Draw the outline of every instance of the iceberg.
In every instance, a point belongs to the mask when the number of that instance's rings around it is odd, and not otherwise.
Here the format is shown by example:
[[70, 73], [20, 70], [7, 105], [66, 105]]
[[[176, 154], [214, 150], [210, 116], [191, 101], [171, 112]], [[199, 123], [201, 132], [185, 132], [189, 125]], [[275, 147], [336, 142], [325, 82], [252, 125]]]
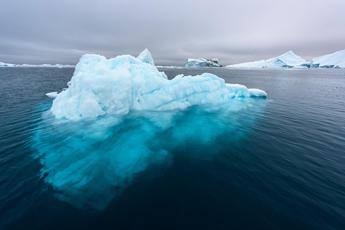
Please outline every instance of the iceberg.
[[99, 55], [89, 54], [82, 56], [66, 89], [59, 93], [53, 92], [46, 94], [53, 98], [52, 105], [48, 104], [47, 109], [34, 132], [32, 140], [33, 157], [39, 160], [41, 165], [41, 175], [45, 182], [53, 188], [58, 199], [78, 207], [89, 207], [100, 210], [104, 208], [135, 180], [156, 169], [168, 167], [171, 163], [174, 156], [187, 146], [200, 149], [203, 154], [196, 154], [200, 151], [187, 151], [185, 157], [209, 158], [218, 153], [213, 146], [235, 145], [250, 132], [258, 116], [263, 110], [267, 101], [262, 99], [267, 97], [266, 93], [259, 89], [251, 89], [239, 84], [228, 84], [215, 75], [207, 73], [195, 76], [178, 75], [170, 80], [154, 66], [152, 56], [147, 51], [137, 57], [123, 55], [108, 59]]
[[258, 89], [249, 89], [243, 85], [231, 84], [226, 84], [224, 80], [213, 74], [207, 73], [194, 76], [189, 76], [179, 75], [170, 80], [168, 80], [166, 75], [158, 70], [153, 64], [154, 63], [148, 50], [144, 50], [137, 58], [129, 55], [122, 55], [108, 59], [103, 56], [92, 54], [87, 54], [81, 57], [80, 61], [76, 66], [74, 74], [68, 84], [68, 88], [59, 93], [53, 101], [51, 111], [56, 118], [76, 121], [86, 119], [91, 119], [106, 115], [122, 116], [127, 114], [131, 111], [166, 111], [183, 110], [191, 106], [216, 105], [231, 103], [232, 99], [237, 99], [254, 97], [259, 98], [267, 98], [266, 92]]
[[341, 50], [339, 51], [318, 57], [312, 59], [311, 65], [313, 65], [311, 67], [330, 68], [345, 68], [345, 50]]
[[137, 58], [143, 62], [146, 63], [153, 65], [155, 65], [154, 62], [154, 60], [151, 53], [148, 49], [144, 49], [138, 56]]
[[185, 67], [190, 68], [210, 67], [223, 67], [221, 66], [223, 65], [219, 64], [219, 60], [215, 58], [210, 59], [202, 58], [197, 59], [191, 58], [189, 58], [186, 63], [185, 66]]
[[270, 59], [243, 63], [231, 65], [226, 66], [226, 67], [231, 68], [250, 68], [248, 69], [255, 68], [266, 68], [270, 69], [289, 68], [306, 68], [305, 64], [308, 63], [306, 60], [301, 57], [297, 55], [292, 51], [289, 51], [277, 57], [271, 58]]

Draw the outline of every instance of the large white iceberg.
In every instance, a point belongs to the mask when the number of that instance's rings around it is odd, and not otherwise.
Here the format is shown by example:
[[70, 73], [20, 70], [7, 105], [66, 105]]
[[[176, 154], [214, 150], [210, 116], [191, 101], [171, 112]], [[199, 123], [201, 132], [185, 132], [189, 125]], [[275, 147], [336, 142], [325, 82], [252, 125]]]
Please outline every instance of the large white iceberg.
[[[255, 97], [265, 98], [267, 93], [258, 89], [249, 89], [242, 85], [225, 83], [223, 79], [208, 73], [196, 76], [187, 76], [179, 75], [170, 80], [153, 65], [154, 61], [147, 50], [136, 57], [125, 55], [109, 59], [98, 55], [84, 55], [76, 67], [75, 72], [66, 89], [59, 93], [51, 92], [46, 95], [54, 99], [50, 110], [54, 116], [49, 112], [43, 114], [42, 119], [32, 138], [32, 146], [35, 158], [39, 159], [42, 166], [41, 174], [45, 181], [57, 191], [57, 197], [78, 207], [104, 208], [134, 180], [144, 175], [145, 170], [169, 166], [174, 154], [187, 145], [194, 146], [204, 150], [203, 154], [191, 151], [186, 151], [186, 157], [208, 158], [217, 153], [214, 147], [224, 144], [221, 139], [225, 138], [227, 144], [237, 143], [247, 135], [265, 106], [267, 100], [259, 100]], [[75, 120], [80, 122], [69, 122]]]
[[231, 84], [226, 84], [224, 80], [213, 74], [207, 73], [195, 76], [187, 76], [179, 75], [170, 80], [152, 64], [147, 51], [143, 51], [145, 55], [141, 55], [137, 58], [129, 55], [124, 55], [109, 59], [99, 55], [89, 54], [82, 56], [75, 69], [74, 75], [68, 84], [68, 88], [59, 93], [54, 100], [51, 109], [51, 111], [56, 118], [64, 118], [70, 120], [77, 120], [95, 118], [104, 115], [124, 115], [132, 111], [163, 111], [182, 110], [194, 105], [216, 105], [230, 103], [232, 99], [250, 97], [260, 97], [264, 98], [268, 95], [263, 91], [258, 89], [249, 89], [243, 85]]
[[292, 51], [289, 51], [277, 57], [272, 58], [265, 60], [256, 61], [237, 64], [232, 65], [228, 65], [227, 67], [232, 68], [266, 68], [270, 69], [281, 68], [303, 68], [306, 63], [308, 63], [306, 60], [301, 57], [297, 55]]
[[329, 54], [314, 58], [312, 61], [312, 67], [331, 68], [345, 68], [345, 50], [342, 50]]

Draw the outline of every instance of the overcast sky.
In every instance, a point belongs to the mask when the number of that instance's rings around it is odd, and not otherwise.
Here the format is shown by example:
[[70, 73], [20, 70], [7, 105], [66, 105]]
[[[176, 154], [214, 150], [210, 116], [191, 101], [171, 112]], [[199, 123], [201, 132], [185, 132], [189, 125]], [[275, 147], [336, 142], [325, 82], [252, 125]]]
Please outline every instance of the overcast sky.
[[98, 53], [109, 57], [121, 54], [136, 54], [146, 47], [150, 49], [158, 64], [183, 64], [187, 57], [218, 57], [223, 64], [229, 64], [276, 56], [288, 50], [293, 50], [298, 54], [306, 58], [331, 52], [345, 48], [345, 0], [190, 0], [52, 0], [0, 0], [0, 61], [14, 63], [76, 63], [81, 55], [85, 53]]

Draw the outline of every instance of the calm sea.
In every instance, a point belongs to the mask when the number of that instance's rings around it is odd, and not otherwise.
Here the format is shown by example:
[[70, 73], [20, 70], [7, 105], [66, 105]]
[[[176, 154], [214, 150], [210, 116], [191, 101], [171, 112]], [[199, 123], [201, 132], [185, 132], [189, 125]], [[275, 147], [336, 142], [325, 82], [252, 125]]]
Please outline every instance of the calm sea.
[[35, 68], [0, 68], [0, 229], [189, 229], [345, 229], [345, 70], [243, 70], [209, 69], [196, 70], [186, 69], [163, 69], [170, 78], [180, 73], [193, 75], [203, 72], [215, 73], [227, 82], [244, 84], [249, 87], [263, 89], [269, 94], [268, 100], [251, 101], [235, 106], [226, 112], [206, 111], [196, 108], [177, 113], [131, 114], [119, 121], [110, 120], [73, 124], [56, 122], [48, 113], [52, 101], [44, 95], [48, 92], [58, 91], [65, 87], [73, 73], [73, 69]]

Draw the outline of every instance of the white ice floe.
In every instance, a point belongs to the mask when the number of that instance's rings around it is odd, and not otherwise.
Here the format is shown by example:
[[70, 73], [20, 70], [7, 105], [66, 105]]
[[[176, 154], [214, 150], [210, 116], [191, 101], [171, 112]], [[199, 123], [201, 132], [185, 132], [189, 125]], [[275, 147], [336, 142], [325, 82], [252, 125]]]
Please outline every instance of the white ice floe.
[[221, 66], [223, 65], [219, 64], [219, 60], [215, 58], [210, 59], [202, 58], [196, 58], [198, 59], [193, 58], [189, 58], [186, 63], [185, 66], [185, 67], [190, 68], [208, 67], [223, 67]]
[[179, 75], [169, 81], [165, 74], [161, 72], [153, 65], [148, 51], [144, 51], [144, 55], [139, 55], [140, 59], [129, 55], [123, 55], [108, 59], [100, 55], [88, 54], [82, 56], [75, 69], [74, 75], [68, 84], [68, 88], [57, 95], [52, 104], [51, 111], [56, 118], [64, 118], [70, 120], [77, 120], [93, 118], [104, 115], [124, 115], [132, 111], [161, 111], [182, 110], [194, 105], [212, 105], [231, 103], [232, 99], [255, 97], [265, 98], [267, 95], [264, 91], [256, 89], [249, 89], [242, 85], [226, 84], [224, 80], [213, 74], [207, 73], [194, 76], [189, 76]]
[[341, 50], [336, 52], [322, 56], [314, 58], [312, 61], [312, 67], [331, 68], [345, 68], [345, 50]]
[[46, 96], [50, 98], [56, 98], [58, 94], [58, 92], [48, 92], [50, 93], [46, 93]]
[[304, 65], [308, 63], [306, 60], [301, 57], [297, 55], [292, 51], [289, 51], [277, 57], [272, 58], [265, 60], [256, 61], [250, 62], [231, 65], [226, 66], [229, 68], [266, 68], [270, 69], [283, 68], [301, 68], [305, 67]]

